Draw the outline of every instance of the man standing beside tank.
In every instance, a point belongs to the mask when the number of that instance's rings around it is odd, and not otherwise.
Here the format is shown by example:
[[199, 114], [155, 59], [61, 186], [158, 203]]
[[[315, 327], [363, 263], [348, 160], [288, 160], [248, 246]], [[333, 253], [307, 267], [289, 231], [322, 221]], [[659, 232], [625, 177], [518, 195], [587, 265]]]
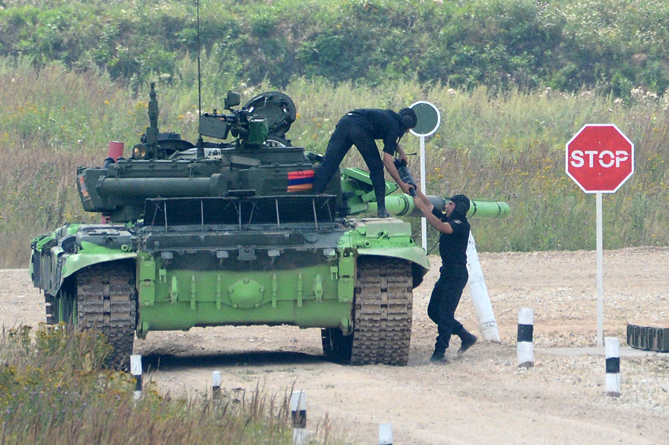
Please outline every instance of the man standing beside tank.
[[468, 281], [467, 260], [466, 252], [469, 238], [470, 228], [466, 215], [470, 207], [470, 200], [464, 195], [457, 195], [447, 199], [447, 204], [443, 213], [434, 207], [427, 198], [420, 190], [416, 190], [414, 201], [416, 207], [420, 209], [430, 225], [440, 232], [439, 249], [442, 262], [440, 270], [440, 276], [433, 290], [428, 307], [428, 317], [437, 324], [438, 332], [434, 352], [429, 361], [435, 362], [446, 361], [445, 354], [452, 335], [458, 335], [461, 340], [461, 346], [458, 352], [459, 356], [476, 343], [477, 337], [467, 331], [460, 322], [455, 319], [455, 313], [464, 288]]
[[[322, 164], [315, 172], [313, 186], [314, 193], [319, 194], [323, 192], [338, 168], [343, 158], [353, 145], [358, 149], [368, 167], [378, 206], [378, 217], [389, 217], [385, 205], [385, 191], [384, 166], [403, 192], [408, 194], [412, 187], [402, 181], [394, 164], [394, 156], [396, 151], [406, 163], [406, 154], [399, 144], [401, 137], [417, 124], [417, 118], [415, 112], [409, 108], [404, 108], [397, 113], [391, 110], [371, 109], [359, 109], [349, 112], [339, 120], [329, 142]], [[378, 148], [375, 142], [376, 138], [384, 141], [383, 160], [379, 156]]]

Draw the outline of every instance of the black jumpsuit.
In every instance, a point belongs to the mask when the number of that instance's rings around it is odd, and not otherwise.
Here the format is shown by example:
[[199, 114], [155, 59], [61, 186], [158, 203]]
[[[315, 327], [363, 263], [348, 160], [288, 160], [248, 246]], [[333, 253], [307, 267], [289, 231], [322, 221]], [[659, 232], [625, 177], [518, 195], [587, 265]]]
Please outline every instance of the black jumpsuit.
[[454, 212], [448, 217], [435, 208], [432, 213], [442, 221], [450, 223], [454, 233], [449, 234], [441, 233], [439, 241], [439, 247], [442, 264], [440, 271], [440, 277], [434, 287], [428, 307], [428, 316], [438, 327], [438, 336], [434, 350], [441, 354], [448, 348], [451, 336], [456, 335], [460, 336], [469, 335], [461, 323], [456, 320], [454, 316], [463, 292], [468, 280], [468, 273], [466, 264], [467, 260], [466, 252], [469, 238], [470, 226], [465, 216]]
[[385, 190], [384, 165], [379, 155], [375, 139], [382, 139], [384, 143], [384, 152], [394, 156], [400, 139], [404, 133], [400, 124], [400, 115], [392, 110], [370, 109], [359, 109], [348, 113], [340, 119], [330, 139], [322, 164], [316, 171], [314, 176], [313, 191], [317, 194], [322, 194], [347, 152], [355, 145], [367, 165], [379, 208], [385, 207]]

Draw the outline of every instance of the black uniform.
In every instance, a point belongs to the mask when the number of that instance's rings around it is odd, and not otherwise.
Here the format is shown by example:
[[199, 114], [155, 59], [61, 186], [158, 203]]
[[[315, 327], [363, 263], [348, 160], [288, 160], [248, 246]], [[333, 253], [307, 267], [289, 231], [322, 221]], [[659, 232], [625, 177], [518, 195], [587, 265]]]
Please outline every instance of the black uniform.
[[362, 156], [368, 168], [379, 208], [385, 208], [385, 190], [384, 167], [375, 140], [380, 138], [384, 143], [384, 152], [391, 155], [395, 154], [400, 139], [406, 131], [401, 124], [401, 115], [391, 110], [371, 109], [359, 109], [348, 113], [340, 119], [330, 139], [322, 164], [315, 172], [313, 186], [313, 191], [318, 194], [323, 192], [351, 146], [355, 145]]
[[466, 211], [461, 208], [457, 201], [455, 209], [449, 217], [435, 208], [432, 213], [442, 221], [450, 223], [454, 233], [449, 234], [441, 233], [439, 241], [439, 247], [442, 264], [440, 271], [440, 276], [433, 290], [428, 308], [428, 317], [438, 325], [438, 335], [435, 346], [435, 358], [442, 357], [449, 344], [452, 334], [457, 335], [464, 339], [474, 337], [465, 330], [462, 324], [457, 321], [454, 316], [464, 288], [468, 282], [467, 259], [466, 252], [469, 238], [470, 226], [466, 218]]

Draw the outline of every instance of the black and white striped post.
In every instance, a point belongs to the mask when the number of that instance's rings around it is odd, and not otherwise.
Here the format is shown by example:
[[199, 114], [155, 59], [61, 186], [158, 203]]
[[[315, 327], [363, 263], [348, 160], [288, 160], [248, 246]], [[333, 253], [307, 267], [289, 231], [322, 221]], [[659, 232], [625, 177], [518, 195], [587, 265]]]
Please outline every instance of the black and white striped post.
[[134, 399], [137, 400], [141, 397], [142, 387], [142, 361], [141, 355], [131, 355], [130, 360], [130, 369], [132, 374], [136, 380], [135, 388], [134, 393]]
[[220, 371], [213, 371], [212, 382], [212, 399], [215, 400], [220, 399], [221, 393], [221, 383], [222, 383]]
[[520, 308], [518, 314], [517, 348], [518, 367], [534, 367], [533, 338], [533, 329], [534, 311], [530, 308]]
[[382, 423], [379, 428], [379, 445], [393, 445], [393, 438], [392, 427], [390, 423]]
[[306, 430], [307, 418], [307, 408], [306, 391], [293, 391], [290, 401], [290, 406], [293, 424], [293, 436], [292, 445], [305, 445], [307, 442]]
[[608, 337], [605, 340], [606, 377], [606, 396], [619, 397], [621, 394], [621, 385], [620, 362], [620, 342], [618, 338]]

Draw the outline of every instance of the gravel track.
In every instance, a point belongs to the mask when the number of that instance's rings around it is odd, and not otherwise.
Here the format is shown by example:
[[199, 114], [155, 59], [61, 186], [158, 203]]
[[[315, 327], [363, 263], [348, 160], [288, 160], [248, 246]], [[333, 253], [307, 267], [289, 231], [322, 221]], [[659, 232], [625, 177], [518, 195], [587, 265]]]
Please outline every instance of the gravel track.
[[[224, 390], [233, 397], [261, 386], [270, 395], [281, 397], [292, 388], [306, 390], [308, 403], [308, 429], [323, 431], [327, 423], [352, 443], [378, 444], [378, 424], [391, 422], [396, 444], [609, 444], [614, 443], [669, 444], [669, 358], [667, 354], [639, 354], [621, 359], [622, 395], [618, 398], [605, 396], [603, 351], [596, 347], [596, 280], [595, 251], [479, 254], [500, 333], [501, 343], [479, 342], [461, 358], [454, 356], [459, 344], [456, 338], [447, 354], [451, 360], [444, 364], [428, 363], [437, 330], [425, 315], [430, 292], [437, 277], [439, 259], [431, 256], [433, 266], [423, 285], [414, 290], [413, 325], [409, 366], [343, 366], [323, 361], [320, 330], [289, 327], [199, 328], [186, 332], [151, 333], [146, 340], [135, 340], [135, 353], [141, 353], [149, 369], [144, 381], [152, 380], [161, 392], [200, 394], [210, 391], [212, 370], [221, 370]], [[627, 322], [669, 322], [669, 248], [635, 248], [604, 252], [604, 335], [619, 337], [624, 351]], [[33, 288], [25, 270], [0, 270], [0, 321], [8, 328], [20, 323], [36, 325], [45, 319], [43, 297]], [[534, 369], [517, 368], [516, 357], [517, 312], [522, 306], [535, 309], [534, 341], [536, 361]], [[475, 313], [466, 290], [456, 316], [469, 331], [478, 332]]]

